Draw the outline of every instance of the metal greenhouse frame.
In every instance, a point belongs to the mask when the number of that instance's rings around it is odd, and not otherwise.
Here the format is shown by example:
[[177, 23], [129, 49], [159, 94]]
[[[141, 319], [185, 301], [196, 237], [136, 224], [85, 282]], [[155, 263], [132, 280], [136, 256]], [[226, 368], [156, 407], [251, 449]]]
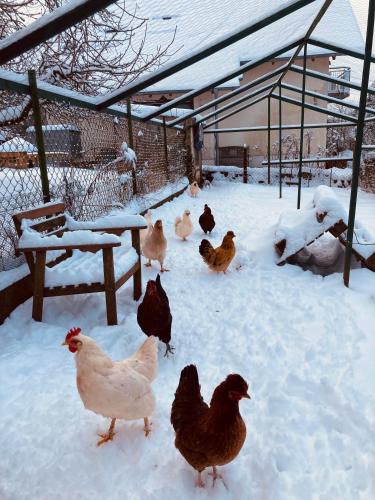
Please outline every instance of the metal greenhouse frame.
[[[365, 51], [361, 52], [319, 40], [312, 35], [315, 28], [333, 1], [325, 0], [303, 37], [285, 43], [275, 50], [222, 75], [218, 75], [215, 79], [176, 98], [144, 116], [131, 118], [146, 121], [152, 120], [192, 98], [214, 89], [233, 78], [259, 66], [289, 51], [294, 50], [287, 63], [268, 73], [197, 108], [179, 117], [163, 124], [167, 127], [176, 127], [207, 110], [261, 84], [265, 85], [228, 103], [224, 106], [197, 118], [196, 123], [202, 123], [213, 117], [213, 121], [204, 124], [205, 134], [268, 131], [268, 165], [270, 165], [270, 131], [279, 131], [279, 170], [282, 166], [281, 151], [281, 130], [300, 129], [300, 139], [297, 208], [300, 208], [303, 153], [303, 136], [305, 128], [320, 128], [356, 126], [356, 141], [353, 156], [351, 192], [343, 279], [346, 286], [349, 286], [350, 264], [352, 253], [354, 229], [364, 125], [375, 118], [366, 118], [366, 113], [375, 115], [375, 109], [367, 108], [367, 93], [375, 95], [375, 89], [369, 88], [369, 77], [370, 65], [375, 62], [375, 57], [372, 53], [372, 42], [374, 30], [375, 0], [369, 0]], [[212, 43], [160, 68], [109, 94], [95, 98], [90, 98], [74, 93], [67, 93], [56, 87], [36, 82], [36, 91], [39, 96], [78, 104], [94, 110], [125, 116], [130, 114], [130, 105], [126, 109], [113, 105], [126, 98], [129, 104], [132, 96], [148, 87], [262, 29], [317, 0], [291, 0], [281, 7], [232, 33], [218, 39]], [[15, 58], [24, 52], [111, 4], [117, 0], [76, 0], [58, 9], [50, 15], [0, 42], [0, 65]], [[362, 81], [360, 85], [307, 69], [307, 45], [319, 47], [335, 53], [345, 54], [363, 61]], [[312, 78], [337, 84], [360, 91], [359, 105], [340, 102], [343, 106], [356, 112], [357, 116], [335, 112], [324, 107], [306, 102], [306, 96], [337, 104], [338, 99], [306, 89], [306, 77]], [[263, 126], [232, 128], [209, 128], [227, 118], [261, 101], [268, 101], [268, 123]], [[11, 90], [30, 89], [30, 84], [26, 79], [8, 72], [0, 71], [0, 89]], [[282, 120], [282, 101], [301, 107], [301, 119], [299, 124], [285, 125]], [[309, 124], [305, 123], [305, 109], [338, 118], [343, 122]], [[302, 87], [297, 87], [283, 82], [284, 77], [290, 71], [302, 74]], [[279, 125], [271, 125], [270, 111], [271, 98], [279, 102]], [[296, 99], [283, 95], [283, 90], [291, 91], [301, 95], [301, 99]], [[293, 64], [302, 51], [303, 67]], [[281, 179], [280, 175], [280, 197], [281, 193]], [[225, 111], [229, 112], [219, 117]]]

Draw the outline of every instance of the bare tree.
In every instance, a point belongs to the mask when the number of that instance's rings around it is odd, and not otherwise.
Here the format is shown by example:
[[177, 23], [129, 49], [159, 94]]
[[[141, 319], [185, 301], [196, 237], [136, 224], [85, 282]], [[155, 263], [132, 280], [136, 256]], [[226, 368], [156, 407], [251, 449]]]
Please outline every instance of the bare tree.
[[14, 32], [24, 27], [27, 19], [32, 19], [38, 15], [38, 0], [0, 0], [0, 39], [2, 39]]
[[[334, 127], [334, 126], [327, 129], [327, 140], [326, 151], [330, 156], [334, 155], [338, 155], [342, 152], [346, 150], [353, 150], [355, 141], [355, 127], [348, 126], [342, 127]], [[344, 106], [340, 106], [331, 104], [330, 107], [336, 111], [342, 114], [347, 114], [351, 116], [355, 116], [354, 110], [351, 110]], [[328, 120], [329, 123], [333, 123], [341, 121], [330, 117]]]
[[[88, 95], [98, 95], [117, 88], [133, 80], [143, 73], [158, 67], [173, 53], [171, 48], [175, 38], [176, 28], [171, 34], [170, 40], [164, 46], [160, 45], [147, 50], [147, 19], [138, 15], [137, 6], [131, 13], [126, 9], [125, 0], [121, 1], [99, 12], [26, 53], [6, 65], [7, 69], [23, 74], [30, 66], [31, 62], [40, 79], [52, 84], [81, 92]], [[26, 25], [31, 18], [36, 18], [54, 10], [67, 1], [55, 0], [0, 0], [0, 37], [4, 37]], [[19, 120], [24, 119], [31, 107], [27, 98], [23, 103], [23, 108], [19, 110]], [[17, 123], [18, 116], [13, 116], [11, 124]], [[9, 124], [9, 120], [4, 122], [0, 118], [0, 125]]]
[[[364, 133], [364, 143], [370, 145], [371, 145], [375, 144], [375, 121], [371, 121], [366, 123]], [[371, 108], [375, 109], [375, 96], [372, 94], [368, 94], [367, 99], [367, 105], [370, 109]], [[367, 116], [368, 118], [372, 117], [373, 119], [374, 115], [372, 114], [368, 114]], [[373, 88], [375, 87], [375, 83], [374, 81], [371, 85], [372, 89]]]

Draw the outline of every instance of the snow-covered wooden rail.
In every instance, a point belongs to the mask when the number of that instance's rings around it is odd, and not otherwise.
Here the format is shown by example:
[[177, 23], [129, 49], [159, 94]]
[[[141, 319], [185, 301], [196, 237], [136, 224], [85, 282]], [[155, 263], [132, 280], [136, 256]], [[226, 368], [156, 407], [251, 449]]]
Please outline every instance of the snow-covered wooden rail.
[[[337, 163], [342, 163], [347, 164], [348, 162], [354, 160], [352, 156], [343, 157], [335, 156], [337, 157], [332, 157], [310, 158], [303, 158], [302, 161], [303, 164], [311, 164], [315, 163], [318, 164], [320, 163], [333, 164], [336, 166]], [[295, 164], [299, 164], [300, 160], [298, 159], [285, 159], [281, 160], [281, 165]], [[276, 165], [280, 164], [280, 160], [271, 160], [269, 165]], [[268, 160], [262, 161], [262, 165], [268, 166]]]

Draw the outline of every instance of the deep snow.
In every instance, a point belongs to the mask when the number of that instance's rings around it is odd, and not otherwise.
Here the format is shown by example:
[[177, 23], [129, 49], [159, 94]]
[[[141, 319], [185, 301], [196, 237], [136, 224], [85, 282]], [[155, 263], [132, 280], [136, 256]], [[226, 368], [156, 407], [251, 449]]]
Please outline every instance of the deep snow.
[[[107, 429], [108, 421], [84, 409], [75, 386], [75, 368], [73, 355], [59, 346], [68, 329], [75, 325], [90, 335], [116, 360], [130, 355], [145, 339], [136, 322], [136, 308], [129, 283], [118, 292], [119, 326], [106, 327], [104, 298], [101, 294], [46, 299], [43, 324], [31, 321], [31, 300], [19, 307], [0, 329], [1, 426], [0, 431], [0, 500], [188, 499], [195, 498], [270, 500], [316, 499], [337, 500], [374, 499], [375, 410], [374, 385], [375, 324], [374, 320], [375, 274], [363, 269], [352, 270], [350, 290], [343, 287], [341, 273], [323, 278], [293, 265], [276, 266], [272, 247], [273, 229], [282, 210], [293, 208], [296, 203], [296, 189], [286, 188], [280, 201], [276, 187], [214, 182], [211, 189], [203, 190], [197, 199], [186, 194], [153, 212], [153, 219], [162, 218], [169, 244], [165, 265], [171, 272], [162, 274], [162, 283], [169, 297], [173, 316], [172, 343], [176, 349], [173, 358], [163, 359], [164, 347], [159, 352], [159, 375], [154, 383], [157, 405], [151, 436], [144, 438], [142, 420], [131, 423], [119, 422], [114, 441], [100, 448], [96, 447], [96, 432]], [[197, 365], [204, 397], [209, 399], [215, 386], [229, 373], [238, 372], [248, 381], [252, 400], [240, 402], [241, 412], [247, 424], [248, 434], [244, 447], [236, 460], [222, 469], [229, 491], [219, 482], [213, 490], [209, 478], [205, 491], [194, 488], [195, 473], [174, 447], [174, 432], [169, 422], [170, 410], [181, 368], [192, 361]], [[212, 209], [217, 223], [210, 240], [217, 244], [228, 229], [235, 231], [238, 254], [227, 275], [215, 275], [207, 269], [198, 252], [198, 245], [203, 236], [197, 221], [206, 201]], [[174, 220], [186, 207], [191, 210], [195, 230], [186, 243], [174, 235]], [[375, 196], [360, 192], [357, 216], [370, 227], [375, 225]], [[156, 264], [151, 268], [143, 268], [144, 283], [157, 275]], [[304, 188], [303, 205], [311, 201], [313, 189]], [[347, 207], [349, 191], [337, 189], [338, 195]]]

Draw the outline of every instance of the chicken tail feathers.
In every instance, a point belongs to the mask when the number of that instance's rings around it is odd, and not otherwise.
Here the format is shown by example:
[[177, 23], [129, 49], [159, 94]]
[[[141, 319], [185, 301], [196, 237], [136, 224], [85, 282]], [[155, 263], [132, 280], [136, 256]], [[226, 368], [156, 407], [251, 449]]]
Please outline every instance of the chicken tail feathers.
[[204, 239], [203, 239], [199, 247], [199, 252], [205, 262], [209, 265], [214, 263], [215, 259], [215, 251], [211, 244], [208, 240]]
[[192, 423], [192, 422], [202, 411], [208, 408], [204, 402], [200, 390], [199, 379], [197, 369], [195, 365], [187, 365], [181, 372], [179, 384], [176, 391], [171, 413], [171, 422], [176, 432], [188, 422]]
[[157, 290], [158, 290], [159, 295], [163, 298], [168, 305], [169, 305], [169, 300], [167, 295], [163, 287], [162, 286], [160, 278], [160, 274], [158, 274], [155, 281]]
[[157, 356], [157, 341], [155, 337], [151, 336], [145, 340], [145, 341], [137, 351], [127, 360], [131, 362], [132, 368], [138, 372], [146, 377], [150, 382], [154, 380], [156, 376], [157, 372], [158, 359]]
[[182, 222], [182, 221], [181, 217], [176, 217], [175, 222], [175, 226], [176, 228], [178, 224]]
[[181, 372], [179, 384], [176, 391], [176, 396], [185, 393], [189, 395], [198, 395], [200, 398], [200, 391], [199, 378], [197, 369], [195, 365], [187, 365]]

